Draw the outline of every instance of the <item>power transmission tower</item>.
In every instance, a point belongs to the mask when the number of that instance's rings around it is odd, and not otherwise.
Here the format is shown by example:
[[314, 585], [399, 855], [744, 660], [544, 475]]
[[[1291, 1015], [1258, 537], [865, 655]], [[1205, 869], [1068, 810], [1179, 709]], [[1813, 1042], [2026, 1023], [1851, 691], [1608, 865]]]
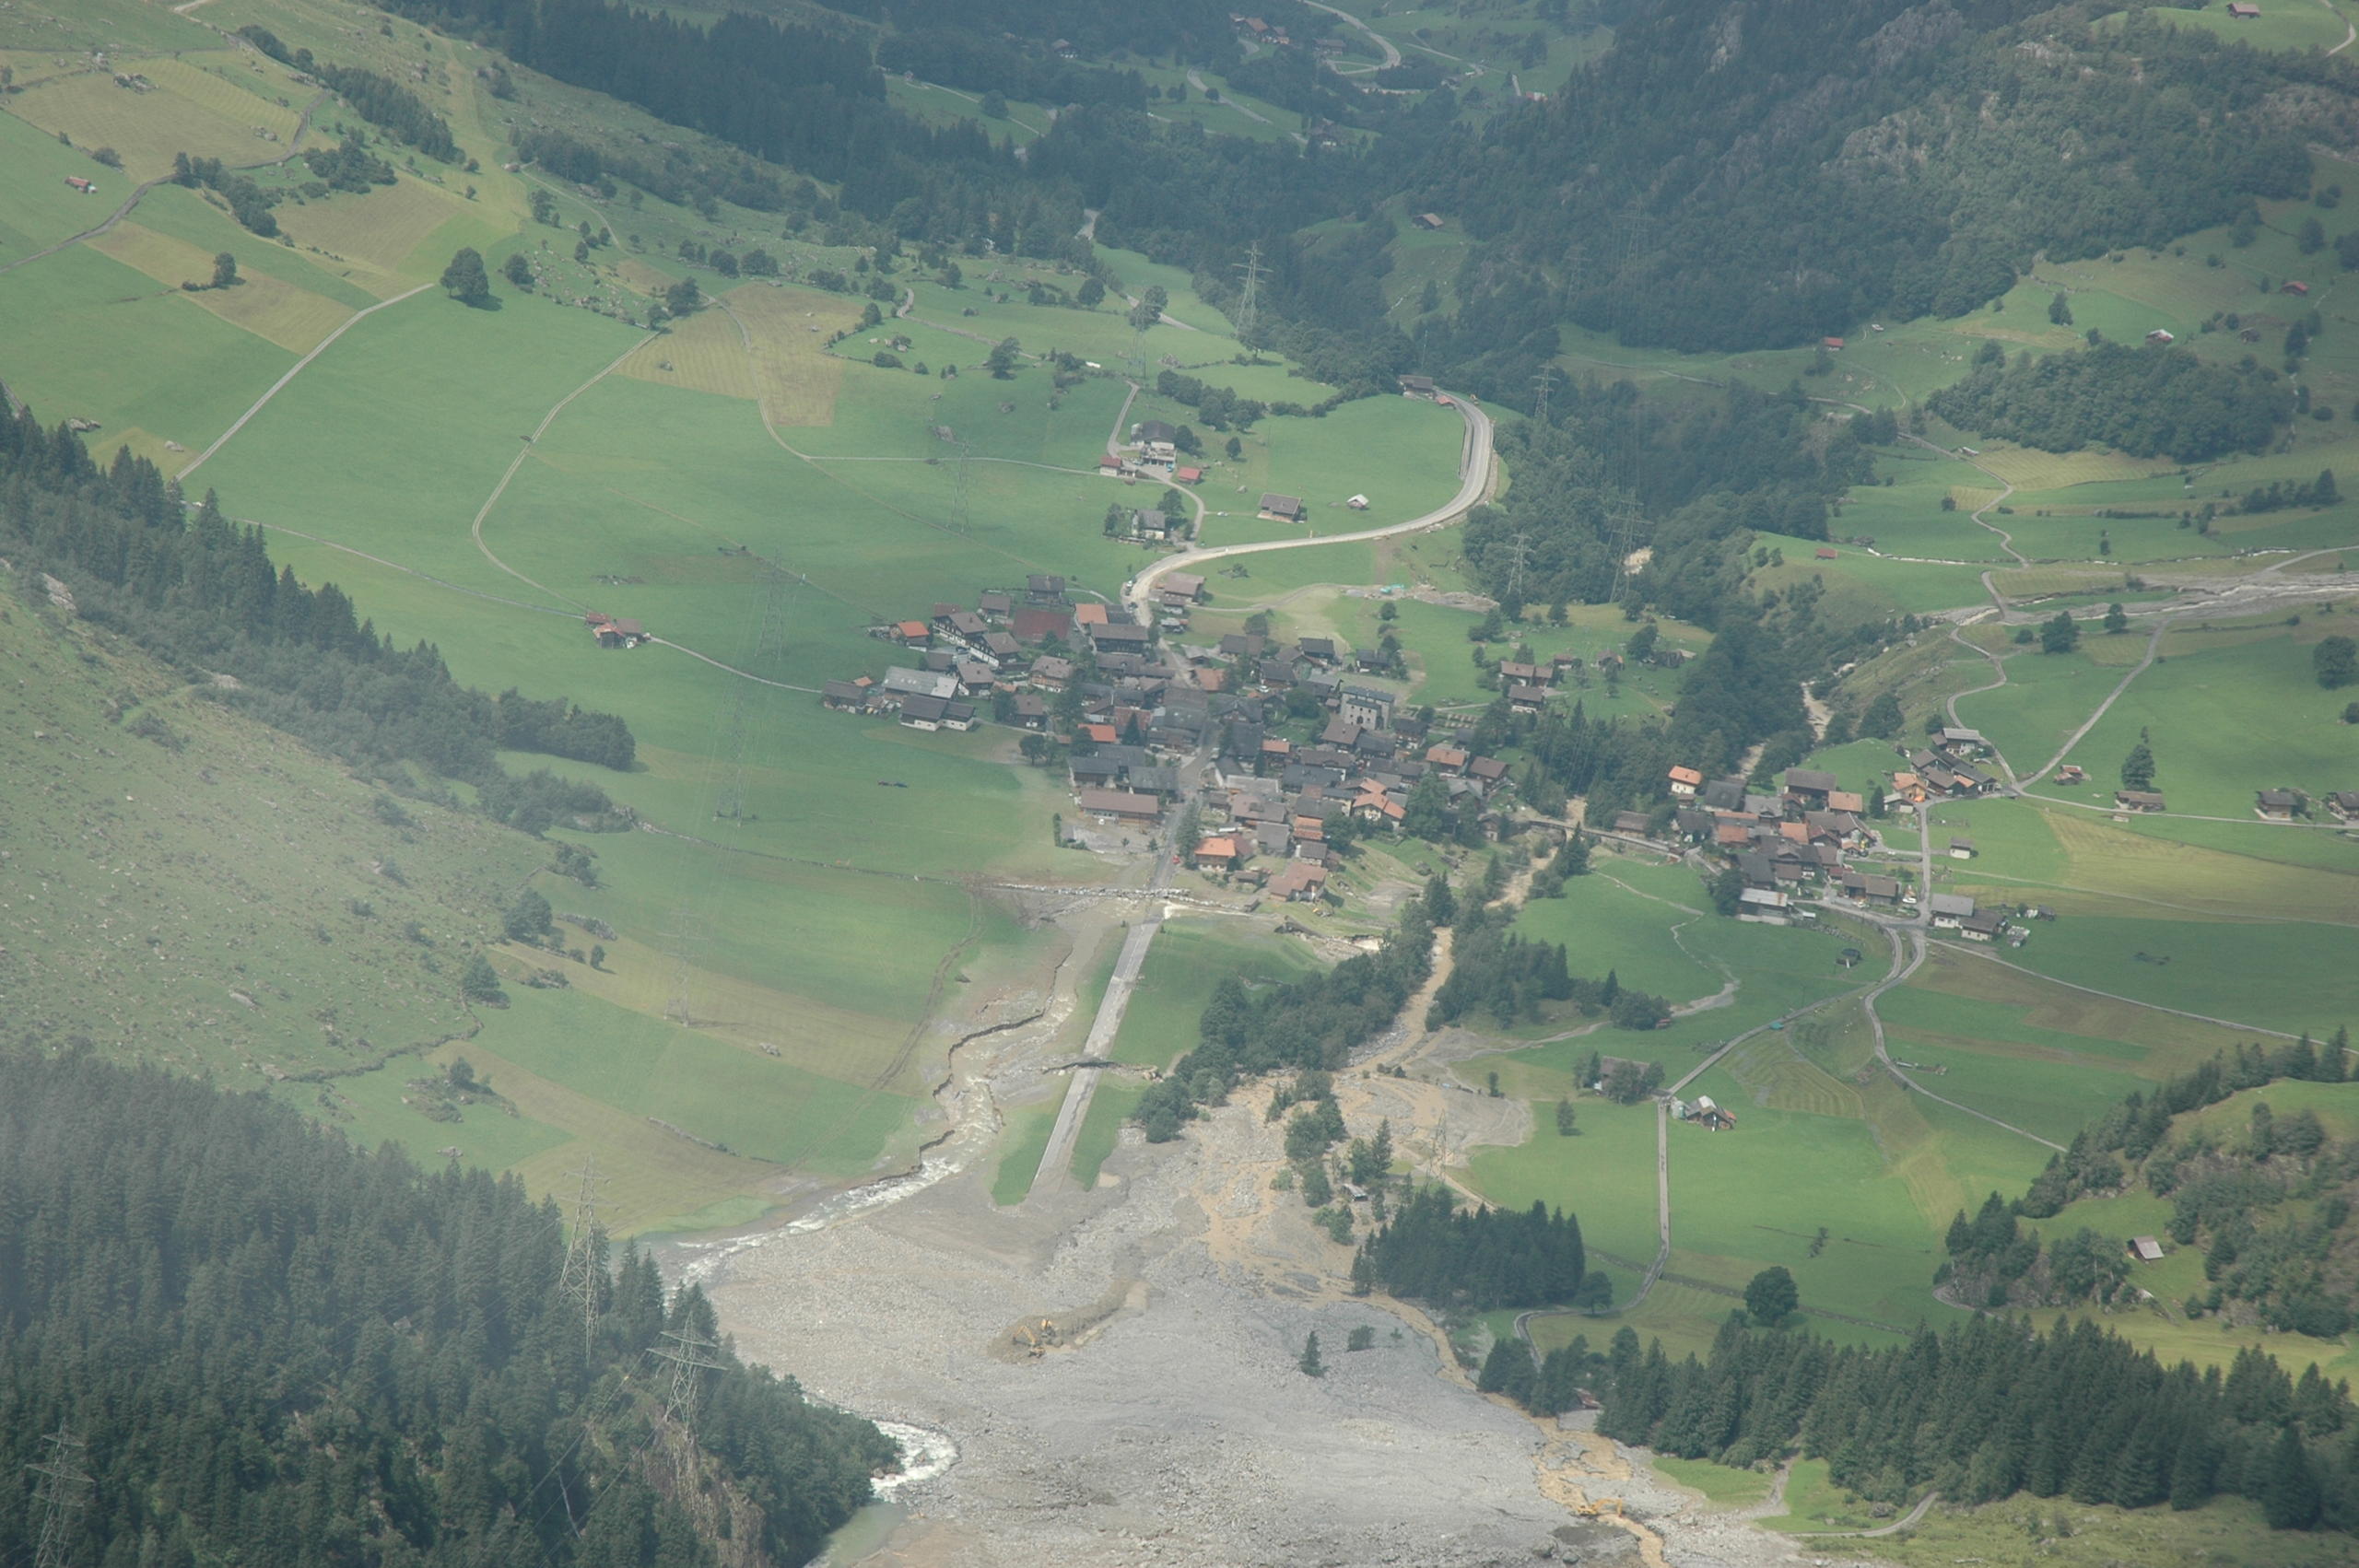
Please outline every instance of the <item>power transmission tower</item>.
[[1554, 380], [1553, 369], [1544, 368], [1534, 376], [1534, 421], [1544, 426], [1548, 418], [1548, 405]]
[[1243, 274], [1244, 282], [1236, 320], [1238, 337], [1240, 344], [1250, 351], [1258, 348], [1258, 290], [1262, 269], [1259, 242], [1257, 239], [1250, 245], [1248, 259], [1235, 269]]
[[48, 1451], [44, 1462], [26, 1467], [38, 1478], [33, 1502], [40, 1519], [33, 1568], [65, 1568], [71, 1556], [69, 1539], [74, 1517], [85, 1504], [92, 1480], [79, 1469], [85, 1444], [64, 1427], [43, 1438]]
[[674, 1372], [664, 1410], [667, 1419], [676, 1414], [685, 1428], [693, 1429], [701, 1389], [700, 1372], [720, 1369], [721, 1363], [710, 1356], [716, 1343], [698, 1335], [665, 1330], [662, 1338], [674, 1343], [653, 1351], [656, 1357], [673, 1363]]
[[1508, 586], [1508, 595], [1520, 601], [1524, 572], [1530, 545], [1528, 534], [1519, 532], [1511, 538], [1510, 544], [1510, 566]]
[[572, 1214], [572, 1233], [558, 1284], [561, 1296], [579, 1303], [583, 1319], [585, 1352], [593, 1339], [604, 1278], [604, 1238], [597, 1225], [597, 1188], [604, 1179], [596, 1175], [594, 1156], [591, 1156], [580, 1170], [570, 1174], [580, 1180]]

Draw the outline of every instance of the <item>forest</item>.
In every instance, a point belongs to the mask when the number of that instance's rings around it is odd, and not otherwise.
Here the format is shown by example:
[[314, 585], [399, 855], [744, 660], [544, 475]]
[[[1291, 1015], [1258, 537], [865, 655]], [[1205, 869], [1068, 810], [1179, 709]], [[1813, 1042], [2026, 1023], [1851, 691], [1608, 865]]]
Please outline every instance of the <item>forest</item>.
[[1642, 1358], [1626, 1329], [1597, 1379], [1606, 1388], [1597, 1431], [1662, 1453], [1741, 1466], [1792, 1455], [1825, 1459], [1835, 1482], [1871, 1500], [1900, 1504], [1930, 1488], [1950, 1502], [1978, 1504], [2020, 1493], [2128, 1507], [2196, 1508], [2218, 1494], [2258, 1501], [2271, 1528], [2350, 1530], [2359, 1526], [2359, 1419], [2344, 1388], [2308, 1370], [2298, 1385], [2262, 1350], [2245, 1348], [2227, 1375], [2182, 1362], [2171, 1367], [2086, 1319], [2041, 1333], [2025, 1322], [1998, 1315], [1978, 1316], [1939, 1333], [1921, 1328], [1903, 1346], [1839, 1348], [1812, 1335], [1745, 1330], [1732, 1315], [1707, 1357], [1672, 1364], [1656, 1343]]
[[1356, 1253], [1351, 1274], [1356, 1289], [1380, 1289], [1392, 1295], [1486, 1312], [1505, 1307], [1532, 1307], [1571, 1300], [1579, 1295], [1587, 1267], [1578, 1219], [1535, 1201], [1527, 1212], [1512, 1212], [1487, 1207], [1459, 1211], [1449, 1188], [1437, 1185], [1419, 1189], [1403, 1200], [1391, 1219], [1370, 1234]]
[[[586, 1299], [559, 1291], [570, 1244], [554, 1204], [532, 1202], [519, 1181], [454, 1165], [425, 1173], [393, 1146], [364, 1153], [262, 1094], [229, 1094], [182, 1077], [18, 1046], [0, 1055], [0, 1562], [31, 1562], [41, 1523], [30, 1465], [64, 1468], [61, 1561], [115, 1568], [456, 1568], [538, 1562], [562, 1568], [708, 1568], [732, 1535], [776, 1561], [804, 1562], [870, 1494], [869, 1477], [897, 1461], [895, 1446], [866, 1421], [806, 1399], [794, 1382], [737, 1362], [696, 1286], [667, 1295], [651, 1260], [630, 1246], [608, 1266], [604, 1235], [572, 1238], [595, 1263]], [[702, 1363], [675, 1396], [664, 1352], [687, 1344]]]
[[2329, 123], [2354, 77], [2349, 61], [2217, 46], [2209, 34], [2129, 18], [2104, 26], [2043, 0], [1962, 0], [1954, 5], [1779, 3], [1734, 8], [1719, 0], [1661, 0], [1617, 26], [1614, 47], [1546, 103], [1460, 130], [1415, 170], [1412, 204], [1458, 215], [1484, 243], [1483, 265], [1555, 280], [1570, 319], [1629, 343], [1715, 352], [1802, 344], [1867, 318], [1959, 314], [2003, 294], [2036, 253], [2068, 261], [2130, 245], [2160, 246], [2192, 229], [2230, 222], [2256, 197], [2301, 194], [2310, 180], [2304, 125]]
[[[581, 709], [561, 698], [534, 703], [511, 691], [497, 699], [458, 684], [430, 644], [397, 649], [333, 583], [310, 588], [271, 562], [260, 528], [231, 523], [211, 494], [192, 511], [154, 464], [123, 451], [100, 471], [78, 435], [62, 425], [45, 431], [29, 406], [0, 419], [0, 527], [19, 573], [51, 572], [71, 585], [79, 618], [121, 634], [203, 685], [204, 695], [245, 709], [403, 793], [417, 790], [403, 763], [415, 762], [477, 788], [482, 810], [532, 832], [561, 817], [605, 817], [614, 808], [602, 790], [539, 771], [520, 780], [499, 767], [499, 749], [534, 751], [626, 770], [635, 760], [635, 740], [620, 717]], [[233, 691], [208, 677], [233, 676]]]
[[2305, 1037], [2273, 1050], [2250, 1044], [2123, 1101], [2083, 1129], [2013, 1204], [1992, 1192], [1971, 1221], [1962, 1211], [1952, 1222], [1937, 1281], [1962, 1299], [1990, 1307], [2109, 1304], [2129, 1278], [2121, 1240], [2082, 1229], [2053, 1239], [2022, 1227], [2018, 1218], [2050, 1219], [2081, 1199], [2144, 1191], [2173, 1204], [2165, 1235], [2175, 1246], [2202, 1248], [2207, 1288], [2178, 1305], [2188, 1316], [2333, 1339], [2348, 1329], [2359, 1281], [2359, 1227], [2351, 1223], [2353, 1200], [2359, 1199], [2359, 1142], [2330, 1138], [2316, 1114], [2304, 1107], [2280, 1116], [2264, 1101], [2252, 1102], [2240, 1125], [2187, 1121], [2193, 1113], [2276, 1082], [2341, 1082], [2344, 1078], [2346, 1031], [2321, 1047]]
[[2183, 462], [2201, 462], [2235, 451], [2265, 451], [2295, 411], [2295, 393], [2283, 379], [2248, 354], [2238, 365], [2207, 362], [2184, 347], [2153, 345], [2133, 347], [2101, 340], [2080, 351], [2002, 359], [1995, 342], [1989, 339], [1970, 375], [1929, 397], [1926, 408], [1958, 428], [2057, 452], [2107, 444], [2136, 457], [2168, 457]]

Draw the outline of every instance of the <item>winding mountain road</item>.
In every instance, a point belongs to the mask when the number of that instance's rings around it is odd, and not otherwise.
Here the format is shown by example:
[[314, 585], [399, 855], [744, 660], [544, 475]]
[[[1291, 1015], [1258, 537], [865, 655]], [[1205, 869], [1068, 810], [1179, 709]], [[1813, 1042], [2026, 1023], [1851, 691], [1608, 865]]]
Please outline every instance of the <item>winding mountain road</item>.
[[1168, 574], [1224, 559], [1265, 552], [1370, 541], [1438, 529], [1459, 521], [1491, 492], [1497, 474], [1492, 424], [1486, 413], [1460, 394], [1449, 394], [1467, 426], [1461, 461], [1461, 486], [1446, 505], [1402, 522], [1369, 530], [1295, 539], [1193, 548], [1165, 556], [1145, 568], [1124, 585], [1121, 600], [1136, 619], [1145, 619], [1156, 582]]

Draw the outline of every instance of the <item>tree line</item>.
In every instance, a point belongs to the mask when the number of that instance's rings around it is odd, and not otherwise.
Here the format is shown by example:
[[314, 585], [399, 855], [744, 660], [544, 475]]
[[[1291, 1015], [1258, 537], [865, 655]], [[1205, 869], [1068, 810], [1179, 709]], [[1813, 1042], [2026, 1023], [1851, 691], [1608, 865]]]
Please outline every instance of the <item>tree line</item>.
[[[870, 1496], [869, 1476], [896, 1461], [896, 1447], [866, 1421], [807, 1400], [793, 1381], [740, 1363], [695, 1286], [669, 1296], [650, 1258], [628, 1246], [611, 1265], [603, 1235], [588, 1237], [594, 1316], [558, 1288], [569, 1242], [554, 1204], [531, 1201], [519, 1180], [452, 1164], [425, 1173], [393, 1144], [363, 1153], [261, 1094], [232, 1094], [158, 1071], [18, 1049], [0, 1055], [0, 1561], [32, 1562], [42, 1520], [27, 1467], [58, 1459], [43, 1438], [64, 1431], [80, 1443], [64, 1457], [89, 1481], [63, 1520], [62, 1562], [139, 1568], [452, 1568], [538, 1562], [556, 1568], [707, 1568], [745, 1559], [803, 1562]], [[693, 1426], [665, 1405], [667, 1333], [705, 1343]]]
[[20, 572], [49, 571], [72, 583], [78, 615], [121, 634], [190, 677], [211, 697], [242, 708], [398, 790], [417, 789], [405, 764], [413, 761], [476, 789], [478, 809], [531, 832], [569, 818], [606, 818], [616, 808], [600, 789], [539, 771], [519, 779], [499, 767], [499, 750], [534, 751], [626, 769], [635, 762], [635, 740], [620, 717], [581, 709], [561, 699], [534, 702], [512, 691], [496, 698], [457, 683], [431, 644], [397, 649], [334, 583], [307, 587], [287, 567], [275, 571], [260, 528], [230, 522], [211, 493], [193, 511], [155, 465], [123, 450], [101, 471], [76, 433], [61, 425], [45, 430], [29, 407], [0, 420], [0, 527]]
[[1981, 1316], [1937, 1333], [1924, 1328], [1900, 1346], [1840, 1348], [1813, 1335], [1746, 1331], [1732, 1315], [1707, 1358], [1671, 1363], [1657, 1341], [1639, 1358], [1634, 1335], [1614, 1343], [1598, 1432], [1664, 1453], [1740, 1466], [1794, 1456], [1825, 1459], [1835, 1482], [1869, 1499], [1899, 1504], [1931, 1488], [1951, 1502], [1979, 1504], [2020, 1493], [2130, 1507], [2196, 1508], [2218, 1494], [2257, 1500], [2272, 1528], [2349, 1530], [2359, 1524], [2359, 1426], [2346, 1389], [2308, 1372], [2299, 1387], [2267, 1352], [2248, 1347], [2226, 1375], [2183, 1362], [2166, 1368], [2151, 1353], [2084, 1320], [2042, 1332], [2011, 1316]]
[[2201, 462], [2234, 451], [2264, 452], [2294, 413], [2295, 395], [2282, 377], [2248, 355], [2236, 365], [2206, 361], [2183, 346], [2097, 342], [2084, 350], [2005, 359], [1993, 341], [1968, 377], [1928, 397], [1927, 409], [1960, 428], [2052, 451], [2070, 451], [2102, 443], [2139, 457], [2166, 456], [2183, 462]]

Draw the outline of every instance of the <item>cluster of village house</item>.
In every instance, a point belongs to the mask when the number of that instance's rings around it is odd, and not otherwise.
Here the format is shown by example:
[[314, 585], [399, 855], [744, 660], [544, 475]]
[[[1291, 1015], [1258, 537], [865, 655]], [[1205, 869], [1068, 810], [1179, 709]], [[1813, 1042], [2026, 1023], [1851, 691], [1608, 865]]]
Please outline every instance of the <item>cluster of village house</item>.
[[[1181, 793], [1176, 760], [1207, 750], [1215, 759], [1214, 784], [1199, 804], [1205, 833], [1194, 851], [1195, 865], [1300, 901], [1319, 896], [1335, 858], [1327, 829], [1340, 816], [1382, 830], [1402, 821], [1410, 790], [1429, 775], [1441, 778], [1453, 803], [1487, 802], [1507, 780], [1507, 765], [1437, 740], [1415, 714], [1398, 711], [1393, 693], [1354, 682], [1361, 661], [1324, 637], [1285, 642], [1238, 633], [1204, 647], [1166, 640], [1097, 602], [1074, 602], [1062, 577], [1032, 575], [1022, 592], [983, 592], [973, 609], [938, 603], [930, 617], [872, 628], [915, 660], [872, 677], [827, 682], [821, 701], [838, 711], [892, 716], [913, 729], [967, 731], [1003, 696], [1007, 723], [1046, 732], [1062, 693], [1078, 697], [1069, 766], [1077, 814], [1103, 823], [1154, 827]], [[1275, 707], [1307, 692], [1331, 715], [1317, 737], [1300, 744], [1275, 731]], [[1170, 573], [1157, 583], [1167, 626], [1203, 591], [1201, 579]], [[1552, 683], [1569, 660], [1524, 671], [1529, 679]], [[1505, 816], [1488, 809], [1480, 814], [1487, 832], [1505, 832]], [[1086, 643], [1090, 650], [1089, 673], [1065, 653]]]
[[[1024, 730], [1047, 731], [1052, 697], [1078, 680], [1080, 666], [1062, 652], [1086, 643], [1101, 677], [1132, 678], [1160, 665], [1153, 630], [1094, 600], [1074, 601], [1062, 576], [1033, 573], [1022, 591], [985, 591], [971, 609], [945, 603], [933, 605], [929, 616], [871, 627], [871, 635], [898, 645], [916, 663], [889, 667], [881, 677], [828, 681], [821, 693], [825, 707], [842, 711], [896, 715], [904, 725], [923, 730], [968, 730], [997, 692], [1009, 694], [1008, 721]], [[1203, 579], [1174, 572], [1159, 582], [1158, 599], [1177, 617], [1202, 593]]]
[[[1799, 768], [1787, 770], [1778, 794], [1752, 791], [1743, 777], [1708, 780], [1696, 768], [1674, 766], [1667, 784], [1676, 804], [1669, 825], [1674, 837], [1720, 856], [1741, 877], [1739, 919], [1779, 925], [1815, 918], [1802, 900], [1812, 895], [1836, 896], [1870, 909], [1918, 908], [1919, 891], [1901, 879], [1864, 870], [1848, 860], [1877, 847], [1877, 836], [1863, 818], [1869, 805], [1863, 794], [1844, 790], [1834, 774]], [[1975, 798], [1997, 784], [1978, 764], [1989, 749], [1980, 733], [1968, 729], [1944, 729], [1930, 748], [1906, 753], [1907, 767], [1895, 773], [1880, 804], [1886, 810], [1908, 811], [1935, 800]], [[1927, 894], [1923, 904], [1935, 929], [1956, 930], [1968, 941], [2023, 942], [2025, 933], [1999, 910], [1979, 908], [1968, 895]], [[1611, 825], [1617, 834], [1644, 837], [1651, 823], [1642, 813], [1622, 813]], [[1945, 845], [1949, 856], [1966, 860], [1977, 853], [1971, 838], [1954, 837]]]

